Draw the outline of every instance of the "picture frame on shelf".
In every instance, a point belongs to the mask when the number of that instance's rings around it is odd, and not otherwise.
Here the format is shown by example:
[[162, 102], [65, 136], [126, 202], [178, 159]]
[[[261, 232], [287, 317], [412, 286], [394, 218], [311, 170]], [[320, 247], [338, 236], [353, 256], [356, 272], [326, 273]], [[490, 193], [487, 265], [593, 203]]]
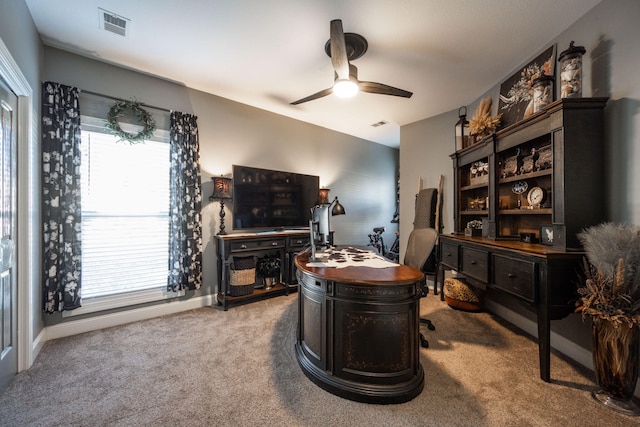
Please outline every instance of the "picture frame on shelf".
[[500, 87], [500, 91], [498, 107], [498, 113], [502, 113], [502, 128], [516, 123], [534, 113], [533, 102], [533, 91], [532, 82], [543, 75], [554, 77], [555, 73], [556, 51], [556, 44], [553, 44], [502, 83]]
[[554, 229], [552, 225], [542, 225], [540, 228], [540, 240], [539, 238], [540, 243], [544, 245], [551, 246], [554, 244]]

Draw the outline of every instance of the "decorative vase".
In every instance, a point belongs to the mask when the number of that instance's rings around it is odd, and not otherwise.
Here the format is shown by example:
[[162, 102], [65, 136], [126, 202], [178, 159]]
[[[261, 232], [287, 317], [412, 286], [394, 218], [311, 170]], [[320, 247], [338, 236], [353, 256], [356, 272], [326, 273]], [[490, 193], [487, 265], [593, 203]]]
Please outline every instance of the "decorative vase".
[[582, 97], [582, 57], [586, 50], [583, 46], [574, 46], [574, 41], [571, 41], [569, 48], [562, 52], [559, 56], [558, 60], [561, 65], [560, 73], [561, 83], [561, 98], [578, 98]]
[[553, 83], [554, 79], [552, 76], [544, 75], [532, 81], [533, 97], [533, 114], [541, 111], [549, 104], [553, 101]]
[[273, 285], [274, 278], [272, 277], [265, 277], [264, 280], [265, 285], [264, 289], [267, 290], [271, 289]]
[[617, 326], [609, 320], [594, 317], [592, 327], [594, 372], [599, 390], [592, 393], [593, 397], [605, 406], [627, 415], [640, 416], [640, 408], [632, 401], [637, 381], [639, 369], [640, 328], [636, 326], [630, 328], [623, 324]]

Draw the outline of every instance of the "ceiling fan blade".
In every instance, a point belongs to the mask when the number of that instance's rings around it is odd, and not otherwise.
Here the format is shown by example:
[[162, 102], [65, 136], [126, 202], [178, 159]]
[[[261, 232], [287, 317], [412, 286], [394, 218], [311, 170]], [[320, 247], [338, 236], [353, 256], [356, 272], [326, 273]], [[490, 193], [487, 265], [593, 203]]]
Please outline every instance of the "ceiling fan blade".
[[330, 24], [330, 38], [331, 60], [335, 71], [339, 80], [345, 80], [349, 79], [349, 65], [344, 34], [342, 25], [342, 21], [338, 19], [339, 20], [332, 20]]
[[360, 81], [359, 84], [359, 89], [364, 92], [378, 94], [397, 96], [401, 97], [410, 98], [414, 93], [380, 83]]
[[306, 97], [290, 103], [290, 105], [297, 105], [306, 102], [324, 97], [331, 94], [333, 92], [333, 88], [328, 88], [316, 93]]

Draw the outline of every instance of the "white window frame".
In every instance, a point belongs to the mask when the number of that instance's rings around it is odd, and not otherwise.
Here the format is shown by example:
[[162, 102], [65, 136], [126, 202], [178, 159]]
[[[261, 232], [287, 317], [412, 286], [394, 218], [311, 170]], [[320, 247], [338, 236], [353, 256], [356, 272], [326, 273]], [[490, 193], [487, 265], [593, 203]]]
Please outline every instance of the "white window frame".
[[[185, 290], [175, 292], [167, 291], [167, 286], [163, 285], [152, 289], [129, 291], [116, 294], [82, 299], [82, 306], [76, 309], [69, 311], [62, 311], [63, 318], [89, 314], [126, 307], [130, 307], [142, 304], [172, 299], [185, 295]], [[82, 131], [94, 131], [105, 133], [104, 128], [104, 119], [86, 116], [81, 116]], [[157, 129], [154, 133], [154, 140], [161, 141], [169, 143], [169, 130]], [[128, 132], [136, 132], [142, 128], [137, 126], [121, 123], [121, 127]]]

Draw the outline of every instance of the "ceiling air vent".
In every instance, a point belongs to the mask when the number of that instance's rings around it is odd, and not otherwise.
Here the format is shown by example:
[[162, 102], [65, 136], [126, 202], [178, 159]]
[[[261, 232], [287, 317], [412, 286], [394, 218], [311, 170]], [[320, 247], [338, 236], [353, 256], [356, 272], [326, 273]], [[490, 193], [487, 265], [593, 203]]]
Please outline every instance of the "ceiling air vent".
[[106, 31], [122, 36], [128, 37], [128, 28], [131, 21], [129, 19], [99, 8], [100, 22], [100, 27]]
[[385, 125], [389, 122], [383, 120], [372, 124], [371, 126], [373, 127], [377, 127]]

